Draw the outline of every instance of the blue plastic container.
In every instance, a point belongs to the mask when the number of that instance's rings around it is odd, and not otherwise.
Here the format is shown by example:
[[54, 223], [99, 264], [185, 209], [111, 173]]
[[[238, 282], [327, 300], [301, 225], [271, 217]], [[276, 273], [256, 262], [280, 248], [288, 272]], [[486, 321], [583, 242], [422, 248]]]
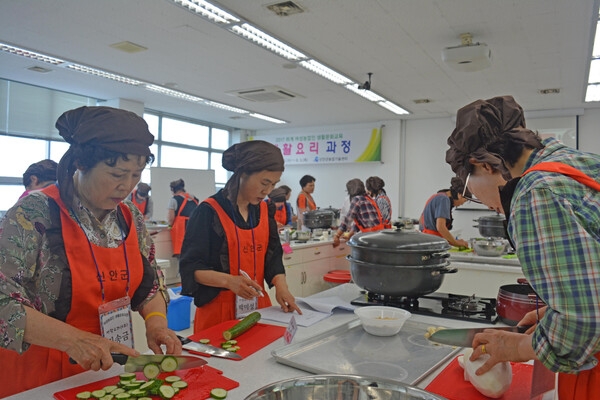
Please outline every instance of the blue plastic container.
[[[171, 300], [168, 306], [167, 317], [168, 327], [174, 331], [178, 331], [190, 328], [190, 310], [193, 297], [184, 296]], [[179, 294], [181, 291], [181, 287], [171, 289], [174, 293]]]

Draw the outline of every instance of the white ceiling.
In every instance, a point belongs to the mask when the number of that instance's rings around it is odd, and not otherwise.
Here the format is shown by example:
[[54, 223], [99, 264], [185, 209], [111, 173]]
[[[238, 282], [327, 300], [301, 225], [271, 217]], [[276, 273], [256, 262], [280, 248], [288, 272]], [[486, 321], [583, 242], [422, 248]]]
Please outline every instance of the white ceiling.
[[[595, 8], [594, 0], [294, 0], [306, 12], [281, 18], [266, 8], [274, 0], [219, 0], [220, 5], [357, 82], [367, 81], [367, 72], [372, 72], [372, 90], [409, 110], [413, 114], [401, 118], [427, 118], [451, 116], [462, 106], [476, 99], [511, 93], [526, 111], [600, 107], [599, 103], [585, 104], [584, 100]], [[300, 67], [290, 69], [287, 61], [240, 38], [165, 0], [0, 0], [0, 41], [160, 85], [175, 84], [177, 89], [198, 96], [267, 115], [291, 122], [284, 127], [303, 127], [388, 120], [400, 117]], [[279, 129], [283, 126], [155, 94], [150, 91], [35, 62], [19, 56], [0, 54], [0, 77], [104, 99], [124, 98], [142, 102], [149, 108], [243, 129]], [[474, 42], [488, 43], [493, 55], [492, 67], [478, 72], [458, 72], [441, 61], [441, 49], [460, 44], [460, 33], [471, 32]], [[303, 97], [281, 102], [251, 102], [226, 93], [232, 90], [277, 85]], [[113, 49], [109, 45], [127, 40], [149, 49], [143, 52], [130, 54]], [[37, 73], [26, 69], [35, 65], [51, 67], [51, 73]], [[560, 94], [540, 95], [539, 89], [560, 88]], [[429, 104], [415, 104], [414, 99], [431, 99]]]

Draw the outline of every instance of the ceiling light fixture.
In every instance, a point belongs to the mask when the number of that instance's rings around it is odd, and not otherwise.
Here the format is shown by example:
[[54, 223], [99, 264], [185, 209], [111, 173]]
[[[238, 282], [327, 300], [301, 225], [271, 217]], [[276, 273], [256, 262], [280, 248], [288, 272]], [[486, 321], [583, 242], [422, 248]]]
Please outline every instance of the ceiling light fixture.
[[271, 122], [278, 124], [284, 124], [288, 122], [282, 120], [271, 117], [256, 113], [250, 113], [249, 115], [255, 118], [263, 119], [263, 120]]
[[254, 43], [263, 47], [280, 56], [293, 61], [307, 58], [305, 55], [282, 42], [247, 23], [240, 25], [235, 25], [230, 28], [232, 32]]
[[201, 104], [233, 112], [240, 113], [279, 124], [288, 122], [269, 117], [246, 110], [205, 99], [172, 89], [168, 87], [156, 85], [125, 76], [106, 71], [80, 64], [74, 63], [47, 55], [0, 42], [0, 51], [28, 58], [91, 75], [112, 80], [121, 83], [137, 86], [142, 86], [151, 91], [183, 100]]
[[[291, 47], [270, 35], [253, 26], [242, 18], [205, 1], [195, 0], [169, 0], [177, 5], [182, 7], [187, 10], [203, 17], [207, 20], [214, 23], [245, 39], [274, 53], [290, 61], [293, 61], [312, 72], [339, 85], [344, 86], [360, 96], [377, 103], [385, 101], [394, 107], [384, 107], [388, 110], [400, 115], [409, 114], [408, 111], [388, 100], [370, 91], [370, 81], [369, 88], [363, 87], [370, 94], [359, 93], [348, 86], [350, 85], [354, 87], [364, 86], [327, 67], [320, 62], [298, 50]], [[220, 20], [201, 11], [209, 8], [215, 15], [229, 15], [226, 21]], [[201, 8], [200, 12], [197, 8]]]
[[585, 102], [593, 102], [600, 101], [600, 17], [598, 7], [598, 2], [595, 2], [593, 17], [595, 21], [592, 24], [592, 34], [593, 42], [591, 48], [591, 50], [587, 88], [585, 95]]
[[211, 21], [216, 23], [225, 24], [239, 22], [239, 19], [227, 12], [217, 7], [212, 4], [202, 0], [171, 0], [175, 3], [188, 10], [201, 15]]
[[135, 79], [109, 72], [79, 64], [72, 63], [74, 64], [67, 64], [66, 68], [92, 75], [113, 80], [119, 82], [126, 84], [135, 86], [139, 86], [144, 84], [144, 82]]

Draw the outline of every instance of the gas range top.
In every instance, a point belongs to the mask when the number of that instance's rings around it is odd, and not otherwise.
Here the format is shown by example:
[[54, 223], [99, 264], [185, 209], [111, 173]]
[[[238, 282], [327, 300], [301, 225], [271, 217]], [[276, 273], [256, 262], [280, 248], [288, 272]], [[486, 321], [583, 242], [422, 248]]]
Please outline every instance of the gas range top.
[[462, 295], [435, 292], [426, 296], [416, 297], [397, 297], [366, 292], [361, 291], [361, 296], [351, 301], [351, 304], [358, 306], [366, 306], [381, 305], [402, 308], [416, 314], [474, 322], [489, 323], [495, 324], [498, 320], [496, 310], [496, 299]]

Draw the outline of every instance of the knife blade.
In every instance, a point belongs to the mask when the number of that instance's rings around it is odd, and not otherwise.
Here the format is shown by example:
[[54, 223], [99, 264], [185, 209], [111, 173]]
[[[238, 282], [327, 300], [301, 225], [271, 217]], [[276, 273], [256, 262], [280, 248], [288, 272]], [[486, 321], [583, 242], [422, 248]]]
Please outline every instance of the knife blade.
[[208, 344], [204, 344], [197, 342], [192, 341], [183, 345], [183, 349], [194, 352], [206, 354], [213, 356], [237, 360], [240, 360], [244, 357], [234, 352], [230, 351], [214, 346]]
[[174, 358], [178, 364], [175, 370], [189, 369], [205, 365], [208, 362], [202, 358], [196, 356], [180, 355], [164, 355], [160, 354], [144, 355], [133, 357], [120, 353], [111, 353], [114, 362], [123, 365], [126, 372], [136, 372], [143, 371], [144, 366], [150, 363], [156, 363], [160, 365], [167, 358]]
[[532, 326], [512, 326], [510, 327], [494, 327], [463, 329], [441, 329], [433, 333], [428, 339], [438, 343], [463, 347], [471, 347], [475, 334], [480, 333], [487, 329], [501, 330], [511, 332], [524, 333]]
[[214, 346], [193, 341], [189, 338], [177, 335], [182, 344], [184, 349], [190, 351], [209, 355], [224, 358], [240, 360], [244, 357], [236, 353]]

